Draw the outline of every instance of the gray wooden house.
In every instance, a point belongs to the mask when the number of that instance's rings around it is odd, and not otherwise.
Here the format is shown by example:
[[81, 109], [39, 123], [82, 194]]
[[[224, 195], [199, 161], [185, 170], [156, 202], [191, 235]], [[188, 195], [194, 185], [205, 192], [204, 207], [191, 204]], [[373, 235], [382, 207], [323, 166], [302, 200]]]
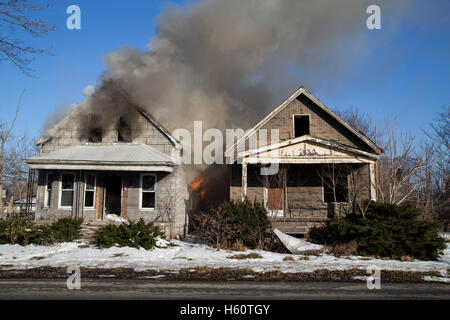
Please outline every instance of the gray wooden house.
[[[282, 231], [292, 234], [306, 234], [311, 227], [319, 225], [354, 206], [363, 206], [365, 200], [376, 200], [376, 163], [383, 151], [370, 139], [353, 127], [325, 105], [303, 86], [256, 125], [224, 153], [227, 157], [238, 160], [230, 167], [230, 199], [239, 201], [246, 198], [263, 202], [268, 210], [273, 224]], [[260, 170], [270, 164], [278, 164], [278, 173], [267, 176]], [[273, 129], [278, 130], [279, 140], [272, 142], [270, 133]], [[268, 139], [260, 139], [266, 135]]]
[[87, 221], [107, 220], [108, 215], [116, 215], [124, 219], [154, 221], [163, 226], [167, 235], [173, 237], [184, 233], [187, 222], [185, 206], [188, 198], [188, 188], [183, 171], [174, 160], [182, 147], [161, 124], [143, 110], [137, 107], [127, 109], [127, 115], [106, 121], [100, 121], [102, 114], [94, 114], [80, 107], [50, 130], [37, 143], [41, 155], [25, 160], [31, 170], [38, 170], [38, 184], [35, 220], [50, 220], [64, 216], [82, 217]]

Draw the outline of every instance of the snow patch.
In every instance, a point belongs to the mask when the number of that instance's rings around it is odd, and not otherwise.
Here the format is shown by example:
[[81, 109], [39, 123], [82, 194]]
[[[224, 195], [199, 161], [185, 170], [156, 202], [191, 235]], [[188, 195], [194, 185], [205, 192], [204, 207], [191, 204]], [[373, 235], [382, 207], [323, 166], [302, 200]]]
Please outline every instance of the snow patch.
[[107, 220], [113, 222], [126, 222], [126, 220], [122, 218], [115, 214], [110, 214], [106, 216]]
[[131, 268], [138, 272], [148, 270], [166, 270], [176, 272], [183, 269], [192, 270], [199, 268], [221, 268], [250, 269], [256, 272], [262, 272], [279, 271], [285, 273], [296, 273], [313, 272], [317, 270], [347, 270], [351, 269], [366, 270], [374, 265], [382, 270], [394, 270], [422, 272], [446, 272], [450, 264], [450, 249], [448, 244], [444, 254], [439, 261], [421, 261], [405, 262], [394, 260], [369, 259], [362, 257], [354, 256], [346, 258], [336, 257], [328, 253], [324, 252], [316, 256], [309, 256], [309, 260], [301, 259], [303, 255], [291, 255], [296, 261], [284, 261], [285, 254], [276, 253], [258, 250], [249, 250], [239, 253], [244, 254], [256, 253], [262, 256], [262, 259], [228, 259], [229, 253], [225, 250], [215, 250], [206, 245], [189, 243], [177, 240], [171, 242], [158, 238], [158, 248], [151, 250], [139, 249], [124, 247], [114, 247], [106, 249], [100, 249], [92, 246], [80, 248], [78, 243], [65, 243], [49, 247], [32, 245], [24, 247], [16, 245], [0, 245], [0, 269], [7, 270], [22, 270], [47, 266], [52, 267], [67, 267], [73, 265], [89, 268]]

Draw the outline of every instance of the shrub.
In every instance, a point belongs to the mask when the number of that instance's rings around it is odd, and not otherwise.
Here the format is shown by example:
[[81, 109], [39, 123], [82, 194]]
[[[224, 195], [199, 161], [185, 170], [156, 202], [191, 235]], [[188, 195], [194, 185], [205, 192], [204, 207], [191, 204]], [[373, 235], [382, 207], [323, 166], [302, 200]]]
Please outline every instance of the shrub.
[[39, 226], [29, 220], [13, 215], [5, 219], [0, 219], [0, 244], [17, 244], [25, 246], [30, 244], [41, 245], [51, 245], [55, 243], [68, 242], [75, 240], [79, 235], [83, 219], [63, 218], [51, 224]]
[[32, 233], [34, 227], [34, 223], [29, 220], [21, 218], [16, 215], [12, 215], [4, 219], [0, 219], [0, 244], [11, 244], [28, 245], [29, 241], [30, 233]]
[[439, 225], [434, 222], [418, 220], [421, 214], [421, 210], [406, 206], [399, 206], [387, 204], [375, 203], [371, 203], [365, 215], [355, 213], [349, 214], [343, 218], [330, 221], [319, 231], [317, 229], [312, 232], [314, 234], [326, 234], [324, 243], [333, 245], [349, 243], [353, 241], [357, 241], [357, 253], [361, 255], [370, 256], [386, 257], [398, 259], [402, 257], [407, 256], [421, 260], [437, 260], [442, 252], [445, 248], [445, 242], [438, 234]]
[[212, 210], [208, 213], [199, 213], [194, 218], [195, 230], [207, 241], [220, 249], [226, 247], [230, 248], [239, 244], [253, 249], [262, 244], [264, 241], [269, 223], [266, 210], [263, 205], [257, 202], [253, 203], [246, 199], [244, 202], [225, 202], [217, 210]]
[[196, 230], [201, 236], [202, 238], [210, 244], [219, 249], [224, 248], [230, 248], [234, 246], [233, 242], [236, 237], [238, 230], [237, 226], [233, 225], [230, 220], [228, 216], [224, 215], [222, 211], [218, 210], [211, 210], [209, 213], [201, 212], [197, 214], [194, 218], [194, 222]]
[[336, 244], [331, 250], [332, 253], [337, 256], [352, 256], [357, 254], [358, 247], [358, 243], [355, 241], [351, 241], [351, 242]]
[[149, 250], [157, 247], [157, 242], [158, 238], [164, 238], [165, 236], [158, 226], [154, 225], [154, 223], [147, 223], [142, 219], [136, 223], [131, 221], [117, 226], [117, 225], [110, 224], [102, 227], [96, 232], [95, 239], [97, 245], [102, 248], [109, 248], [115, 245], [122, 247], [145, 248], [143, 249]]

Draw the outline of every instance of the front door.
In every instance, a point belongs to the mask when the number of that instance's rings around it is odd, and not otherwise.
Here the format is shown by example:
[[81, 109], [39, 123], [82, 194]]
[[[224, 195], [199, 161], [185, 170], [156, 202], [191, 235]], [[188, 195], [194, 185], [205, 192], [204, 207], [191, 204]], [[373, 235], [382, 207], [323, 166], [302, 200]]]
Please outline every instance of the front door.
[[280, 174], [276, 174], [268, 177], [269, 182], [268, 195], [268, 209], [270, 214], [282, 215], [284, 211], [284, 204], [283, 197], [284, 199], [283, 185], [282, 178]]
[[121, 216], [122, 189], [122, 177], [118, 176], [109, 176], [105, 178], [104, 182], [105, 194], [105, 216], [111, 214], [116, 214], [117, 216]]

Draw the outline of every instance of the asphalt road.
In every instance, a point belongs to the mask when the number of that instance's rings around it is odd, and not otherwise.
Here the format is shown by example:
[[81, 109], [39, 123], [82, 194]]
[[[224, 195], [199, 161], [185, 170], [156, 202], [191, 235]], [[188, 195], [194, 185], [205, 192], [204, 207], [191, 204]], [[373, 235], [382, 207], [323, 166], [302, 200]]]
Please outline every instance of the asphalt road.
[[312, 282], [179, 282], [147, 280], [121, 280], [109, 279], [81, 281], [81, 290], [68, 291], [65, 279], [57, 280], [32, 280], [0, 279], [0, 299], [5, 300], [40, 299], [38, 300], [57, 299], [69, 300], [74, 299], [82, 300], [113, 299], [126, 300], [131, 299], [170, 300], [174, 299], [193, 300], [267, 300], [339, 299], [450, 299], [450, 285], [435, 283], [390, 283], [382, 284], [382, 289], [373, 291], [368, 290], [365, 282], [341, 283], [324, 282], [318, 283]]

